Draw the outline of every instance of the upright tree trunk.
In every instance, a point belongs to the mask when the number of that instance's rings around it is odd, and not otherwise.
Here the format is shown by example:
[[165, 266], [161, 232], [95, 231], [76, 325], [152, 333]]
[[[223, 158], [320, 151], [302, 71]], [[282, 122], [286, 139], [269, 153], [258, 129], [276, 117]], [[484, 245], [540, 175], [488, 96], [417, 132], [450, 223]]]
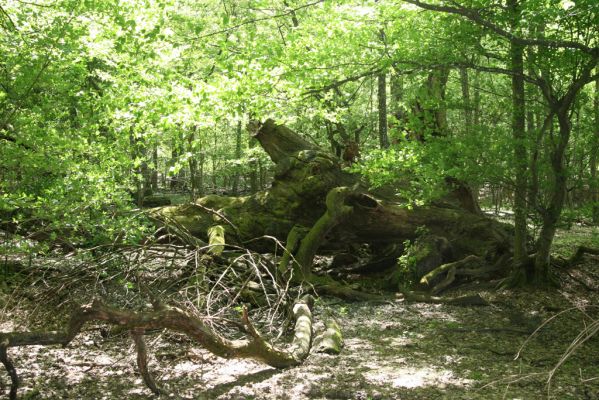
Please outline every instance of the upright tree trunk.
[[[173, 167], [177, 164], [179, 156], [178, 146], [177, 139], [173, 139], [172, 141], [171, 148], [171, 155], [170, 166]], [[170, 187], [171, 191], [176, 191], [179, 185], [179, 175], [178, 173], [176, 174], [172, 174], [170, 178]]]
[[[141, 166], [134, 166], [133, 171], [133, 176], [135, 184], [135, 201], [138, 207], [142, 207], [143, 203], [143, 185], [141, 177]], [[135, 165], [136, 161], [139, 156], [139, 150], [138, 146], [137, 141], [134, 134], [134, 127], [132, 126], [129, 131], [129, 139], [130, 151], [131, 157]]]
[[[530, 150], [529, 173], [530, 171], [529, 185], [527, 197], [527, 206], [531, 209], [535, 209], [537, 205], [537, 200], [539, 188], [538, 167], [538, 161], [540, 150], [542, 134], [542, 130], [541, 127], [537, 127], [539, 120], [535, 121], [535, 114], [530, 102], [527, 108], [526, 118], [527, 132], [530, 137], [537, 137]], [[534, 96], [534, 91], [532, 87], [529, 87], [529, 100]]]
[[470, 87], [468, 70], [463, 67], [460, 70], [460, 78], [462, 93], [464, 111], [465, 127], [465, 131], [467, 135], [472, 132], [473, 111], [470, 98]]
[[197, 194], [198, 189], [197, 186], [197, 177], [196, 179], [197, 171], [197, 164], [196, 153], [194, 148], [195, 134], [197, 127], [192, 127], [187, 137], [188, 141], [188, 151], [191, 155], [188, 160], [189, 169], [190, 173], [190, 190], [191, 202], [195, 201]]
[[[539, 181], [539, 158], [542, 150], [543, 138], [553, 121], [552, 117], [547, 120], [543, 120], [543, 115], [544, 107], [530, 100], [527, 104], [527, 111], [526, 115], [528, 136], [535, 139], [530, 149], [529, 174], [529, 185], [527, 197], [527, 203], [528, 209], [534, 210], [538, 209], [540, 184]], [[540, 49], [529, 49], [527, 54], [529, 63], [528, 73], [531, 77], [535, 75], [534, 67], [537, 59], [537, 51], [542, 53]], [[528, 88], [528, 98], [531, 100], [540, 97], [535, 87], [530, 84]], [[533, 27], [534, 31], [544, 32], [544, 26], [542, 24], [536, 27]], [[549, 74], [546, 68], [543, 67], [541, 71], [542, 76], [547, 77]], [[536, 104], [535, 108], [531, 104]], [[542, 103], [542, 96], [540, 99]]]
[[481, 106], [480, 89], [479, 90], [480, 82], [480, 72], [476, 70], [474, 77], [474, 95], [473, 104], [473, 124], [476, 129], [479, 129], [480, 125], [481, 109], [480, 104]]
[[129, 138], [131, 149], [131, 156], [135, 163], [139, 163], [137, 167], [134, 168], [134, 179], [136, 186], [136, 194], [135, 192], [136, 203], [140, 208], [143, 204], [144, 197], [151, 192], [151, 172], [146, 160], [146, 150], [142, 139], [136, 138], [134, 134], [134, 127], [131, 127], [129, 134]]
[[590, 186], [591, 190], [592, 212], [592, 219], [594, 224], [599, 223], [599, 182], [597, 182], [597, 154], [599, 151], [599, 77], [595, 82], [594, 105], [594, 112], [595, 130], [592, 141], [590, 160], [590, 166], [591, 182]]
[[447, 67], [442, 67], [432, 71], [429, 75], [427, 85], [428, 92], [427, 94], [429, 101], [432, 100], [435, 102], [435, 106], [433, 110], [433, 125], [434, 123], [433, 134], [436, 135], [443, 136], [447, 134], [447, 110], [445, 102], [445, 97], [447, 82], [449, 77], [450, 69]]
[[157, 190], [158, 192], [158, 145], [154, 144], [152, 152], [152, 170], [151, 183], [152, 191], [156, 192]]
[[146, 155], [145, 153], [145, 149], [141, 148], [141, 155], [144, 159], [140, 167], [140, 170], [142, 178], [142, 192], [143, 196], [152, 194], [152, 188], [151, 184], [152, 176], [152, 172], [146, 160], [145, 159]]
[[390, 90], [391, 100], [391, 104], [390, 106], [392, 114], [395, 119], [394, 124], [401, 124], [404, 118], [402, 104], [404, 87], [403, 89], [403, 76], [397, 72], [391, 75]]
[[[236, 160], [240, 160], [242, 155], [242, 123], [240, 119], [237, 124], [236, 133], [236, 147], [235, 156]], [[234, 172], [232, 189], [233, 195], [237, 195], [239, 191], [239, 183], [240, 179], [239, 164]]]
[[381, 72], [378, 76], [378, 121], [379, 143], [381, 149], [385, 149], [389, 147], [389, 142], [387, 130], [387, 107], [386, 84], [386, 74]]
[[211, 174], [213, 189], [213, 191], [218, 192], [217, 168], [218, 158], [218, 136], [216, 130], [214, 130], [213, 135], [213, 141], [214, 147], [212, 152], [211, 153], [212, 175]]
[[547, 284], [549, 280], [550, 252], [558, 221], [562, 211], [566, 195], [567, 174], [564, 159], [565, 152], [567, 147], [571, 131], [571, 125], [568, 114], [569, 107], [562, 107], [556, 112], [559, 125], [559, 137], [557, 145], [551, 155], [552, 185], [552, 190], [548, 206], [542, 211], [542, 225], [536, 245], [535, 267], [534, 282], [538, 285], [543, 286]]
[[[249, 163], [250, 170], [249, 174], [250, 188], [251, 195], [257, 193], [259, 189], [259, 179], [261, 179], [259, 167], [260, 167], [259, 162], [256, 158], [252, 157]], [[249, 147], [252, 148], [257, 147], [258, 143], [256, 139], [252, 137], [249, 141]]]
[[[526, 203], [527, 187], [527, 159], [525, 123], [525, 95], [523, 75], [524, 74], [523, 49], [522, 45], [512, 42], [510, 48], [511, 70], [515, 73], [512, 77], [512, 129], [515, 167], [514, 210], [515, 231], [514, 240], [514, 265], [522, 265], [527, 257], [527, 207]], [[520, 16], [518, 0], [508, 0], [508, 5], [512, 14], [512, 29], [517, 32]]]

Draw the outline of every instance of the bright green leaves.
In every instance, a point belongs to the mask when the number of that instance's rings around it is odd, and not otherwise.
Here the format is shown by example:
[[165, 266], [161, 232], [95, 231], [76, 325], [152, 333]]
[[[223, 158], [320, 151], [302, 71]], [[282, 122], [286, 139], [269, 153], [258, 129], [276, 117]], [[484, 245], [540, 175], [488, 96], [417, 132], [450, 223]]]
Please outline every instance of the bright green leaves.
[[443, 160], [439, 158], [438, 147], [430, 143], [423, 144], [419, 142], [403, 140], [401, 144], [387, 150], [372, 150], [362, 157], [361, 162], [353, 166], [352, 170], [366, 176], [373, 187], [380, 187], [385, 186], [396, 187], [398, 191], [396, 194], [405, 200], [406, 206], [422, 205], [441, 196], [446, 190], [444, 182], [448, 167]]

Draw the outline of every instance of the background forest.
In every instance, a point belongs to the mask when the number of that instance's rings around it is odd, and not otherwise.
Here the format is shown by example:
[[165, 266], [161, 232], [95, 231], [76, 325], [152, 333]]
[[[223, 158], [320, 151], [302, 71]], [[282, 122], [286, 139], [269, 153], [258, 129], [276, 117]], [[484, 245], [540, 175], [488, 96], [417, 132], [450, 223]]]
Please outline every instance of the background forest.
[[[311, 141], [338, 152], [352, 141], [358, 144], [362, 161], [356, 166], [377, 185], [406, 177], [416, 183], [405, 194], [416, 203], [436, 197], [442, 177], [452, 175], [475, 187], [487, 207], [521, 208], [535, 227], [551, 204], [554, 185], [565, 191], [563, 222], [595, 216], [598, 108], [594, 69], [597, 61], [598, 7], [594, 1], [475, 2], [437, 6], [441, 12], [427, 12], [417, 7], [418, 1], [322, 1], [308, 3], [288, 1], [54, 2], [47, 4], [12, 1], [2, 5], [0, 103], [2, 213], [21, 228], [34, 223], [39, 236], [56, 235], [73, 245], [138, 240], [142, 226], [131, 211], [149, 192], [176, 191], [194, 198], [214, 192], [243, 193], [256, 191], [269, 185], [270, 164], [264, 153], [253, 144], [245, 129], [249, 120], [275, 119], [304, 134]], [[561, 133], [556, 103], [562, 101], [569, 132]], [[426, 145], [409, 137], [415, 133], [427, 137]], [[551, 160], [557, 158], [562, 165], [555, 171]], [[514, 88], [513, 76], [522, 79]], [[437, 124], [444, 133], [433, 132]]]
[[[120, 305], [141, 304], [146, 290], [136, 269], [112, 271], [107, 265], [134, 258], [125, 250], [155, 242], [156, 219], [148, 208], [197, 202], [204, 209], [221, 196], [251, 196], [280, 186], [280, 162], [256, 135], [272, 123], [289, 128], [303, 139], [298, 150], [319, 148], [331, 153], [344, 173], [364, 176], [368, 191], [397, 202], [407, 214], [443, 204], [454, 190], [463, 190], [471, 200], [464, 208], [478, 216], [493, 215], [514, 226], [485, 225], [486, 232], [510, 236], [505, 255], [473, 252], [477, 269], [482, 259], [503, 273], [497, 287], [554, 287], [564, 283], [558, 270], [580, 261], [583, 253], [599, 254], [596, 227], [599, 221], [599, 3], [595, 0], [225, 0], [61, 0], [43, 1], [7, 0], [0, 3], [0, 226], [4, 261], [2, 289], [16, 282], [8, 261], [26, 255], [29, 260], [80, 254], [83, 263], [99, 262], [95, 283], [113, 281], [127, 293], [110, 299]], [[391, 253], [396, 267], [392, 282], [400, 291], [450, 268], [421, 270], [413, 237], [428, 234], [437, 217], [412, 228], [399, 253]], [[573, 235], [566, 254], [555, 250], [556, 234], [582, 226], [590, 232], [582, 242]], [[302, 248], [295, 255], [305, 282], [317, 285], [310, 272], [317, 249], [302, 258]], [[236, 303], [200, 303], [185, 286], [190, 308], [227, 308], [239, 314], [242, 307]], [[224, 233], [209, 230], [205, 241], [218, 246], [213, 261], [220, 264]], [[265, 231], [280, 241], [270, 251], [290, 256], [291, 231], [288, 237]], [[269, 303], [266, 287], [261, 280], [270, 312], [265, 310], [269, 333], [281, 310]], [[451, 268], [473, 268], [467, 253], [451, 259]], [[251, 243], [235, 225], [216, 213], [236, 230], [235, 247]], [[271, 261], [249, 257], [257, 270]], [[320, 212], [330, 209], [324, 198], [313, 206]], [[139, 303], [121, 300], [138, 289]], [[144, 382], [156, 393], [156, 384], [144, 375]], [[195, 280], [196, 298], [206, 289]], [[199, 246], [189, 234], [184, 245]], [[195, 269], [205, 261], [195, 252]], [[245, 311], [246, 331], [253, 332]], [[438, 225], [452, 225], [438, 218]], [[242, 217], [250, 225], [252, 215]]]

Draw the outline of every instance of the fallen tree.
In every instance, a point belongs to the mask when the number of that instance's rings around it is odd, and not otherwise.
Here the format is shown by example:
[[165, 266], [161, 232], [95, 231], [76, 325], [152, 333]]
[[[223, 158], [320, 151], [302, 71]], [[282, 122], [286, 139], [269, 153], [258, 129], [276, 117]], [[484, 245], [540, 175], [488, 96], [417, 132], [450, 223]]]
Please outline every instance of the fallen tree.
[[[461, 278], [489, 278], [504, 275], [509, 271], [509, 256], [511, 252], [512, 231], [510, 227], [483, 215], [467, 186], [453, 179], [447, 178], [448, 194], [432, 204], [424, 206], [411, 206], [390, 188], [370, 189], [362, 177], [346, 171], [338, 157], [305, 140], [289, 128], [268, 120], [252, 133], [276, 165], [273, 184], [269, 189], [250, 196], [234, 197], [211, 195], [200, 199], [194, 204], [164, 207], [152, 212], [155, 218], [166, 223], [175, 222], [195, 236], [206, 241], [216, 225], [224, 228], [225, 243], [248, 246], [257, 251], [272, 252], [272, 243], [255, 238], [274, 237], [286, 243], [286, 251], [279, 266], [280, 273], [291, 273], [297, 282], [323, 283], [323, 278], [314, 276], [312, 266], [315, 255], [322, 253], [350, 253], [359, 246], [366, 246], [373, 260], [387, 259], [386, 266], [392, 266], [405, 249], [403, 245], [406, 240], [418, 243], [418, 253], [412, 248], [413, 268], [418, 280], [433, 271], [436, 279], [427, 279], [422, 282], [435, 287], [449, 271], [453, 278], [440, 288], [446, 288]], [[452, 262], [452, 267], [437, 268]], [[368, 268], [362, 268], [362, 272], [368, 272]]]
[[[359, 300], [390, 300], [396, 297], [357, 290], [314, 270], [315, 256], [322, 254], [335, 255], [331, 267], [362, 273], [382, 272], [386, 280], [393, 278], [392, 289], [397, 292], [406, 276], [396, 273], [398, 256], [407, 253], [415, 277], [435, 294], [464, 279], [487, 279], [506, 275], [511, 254], [511, 229], [483, 215], [467, 187], [448, 178], [448, 194], [433, 204], [414, 208], [389, 188], [371, 190], [362, 178], [345, 170], [340, 159], [308, 142], [291, 130], [268, 119], [253, 134], [276, 165], [273, 187], [250, 196], [230, 197], [212, 195], [199, 199], [196, 203], [155, 209], [150, 213], [162, 226], [169, 236], [173, 235], [184, 245], [167, 248], [175, 259], [183, 247], [188, 253], [175, 269], [173, 263], [158, 262], [156, 268], [148, 268], [151, 258], [163, 254], [166, 249], [121, 250], [122, 254], [110, 262], [96, 259], [94, 268], [71, 268], [76, 278], [63, 276], [51, 293], [53, 298], [83, 290], [80, 297], [89, 299], [85, 282], [95, 289], [105, 273], [107, 286], [120, 281], [136, 281], [142, 293], [147, 281], [164, 284], [171, 291], [185, 294], [182, 300], [190, 302], [185, 285], [205, 294], [205, 310], [216, 308], [232, 310], [243, 306], [241, 322], [232, 326], [247, 339], [228, 339], [210, 325], [216, 318], [169, 304], [152, 296], [138, 296], [138, 302], [125, 302], [126, 307], [115, 307], [98, 300], [77, 308], [62, 331], [0, 333], [0, 358], [11, 379], [10, 398], [15, 398], [19, 384], [17, 372], [7, 353], [10, 347], [34, 345], [68, 345], [86, 323], [94, 321], [117, 326], [130, 333], [137, 352], [137, 365], [146, 385], [155, 393], [162, 392], [149, 371], [144, 335], [155, 329], [166, 329], [184, 334], [216, 355], [227, 358], [251, 358], [279, 368], [300, 364], [309, 353], [312, 345], [311, 302], [304, 297], [294, 302], [306, 290]], [[245, 304], [263, 308], [286, 309], [295, 322], [293, 343], [287, 348], [274, 347], [250, 322]], [[445, 303], [456, 305], [487, 305], [480, 296], [466, 296], [450, 299], [402, 290], [400, 298], [406, 301]], [[338, 353], [342, 345], [341, 333], [335, 322], [328, 321], [315, 350]], [[145, 304], [143, 297], [152, 299], [153, 310], [130, 311], [131, 304]], [[255, 252], [276, 253], [276, 257], [263, 257], [259, 263], [252, 262]], [[366, 262], [352, 255], [357, 248], [370, 254]], [[284, 334], [285, 322], [273, 315], [270, 321], [281, 325]], [[115, 265], [118, 276], [106, 274], [109, 265]], [[223, 303], [214, 302], [215, 289]], [[106, 295], [114, 292], [107, 287], [100, 291]], [[123, 263], [130, 265], [130, 271], [123, 271]], [[293, 297], [289, 292], [290, 286], [295, 288]]]

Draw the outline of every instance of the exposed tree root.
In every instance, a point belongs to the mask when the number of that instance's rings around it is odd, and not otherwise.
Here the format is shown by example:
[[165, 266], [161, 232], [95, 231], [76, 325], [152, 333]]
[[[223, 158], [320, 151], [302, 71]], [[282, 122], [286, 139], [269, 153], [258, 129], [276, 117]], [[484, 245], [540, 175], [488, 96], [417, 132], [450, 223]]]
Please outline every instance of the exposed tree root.
[[216, 355], [225, 358], [250, 358], [277, 368], [282, 368], [300, 364], [309, 354], [312, 337], [312, 317], [311, 310], [313, 303], [311, 296], [306, 296], [294, 305], [295, 331], [294, 339], [288, 349], [279, 349], [268, 343], [252, 324], [245, 309], [242, 318], [242, 326], [249, 339], [230, 340], [221, 336], [210, 328], [202, 319], [179, 308], [157, 305], [153, 311], [136, 312], [114, 308], [95, 300], [91, 304], [80, 307], [72, 316], [65, 331], [39, 332], [18, 332], [0, 333], [0, 359], [11, 378], [10, 399], [16, 399], [19, 381], [16, 369], [8, 357], [7, 349], [11, 347], [34, 345], [57, 345], [67, 346], [80, 332], [84, 324], [91, 321], [101, 321], [130, 330], [137, 352], [137, 361], [140, 372], [146, 385], [156, 394], [162, 392], [147, 369], [147, 352], [143, 337], [144, 331], [158, 329], [167, 329], [185, 334]]

